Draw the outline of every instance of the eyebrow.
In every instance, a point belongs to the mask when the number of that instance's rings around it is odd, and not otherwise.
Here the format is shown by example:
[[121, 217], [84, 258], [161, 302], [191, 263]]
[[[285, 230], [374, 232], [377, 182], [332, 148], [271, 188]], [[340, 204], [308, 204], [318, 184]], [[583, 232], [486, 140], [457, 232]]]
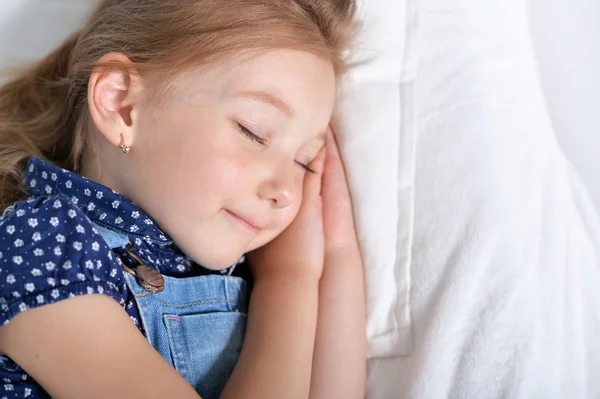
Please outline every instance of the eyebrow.
[[278, 109], [285, 114], [288, 118], [292, 118], [295, 114], [292, 108], [278, 97], [268, 92], [264, 91], [244, 91], [237, 94], [241, 97], [257, 100], [263, 102], [272, 106]]

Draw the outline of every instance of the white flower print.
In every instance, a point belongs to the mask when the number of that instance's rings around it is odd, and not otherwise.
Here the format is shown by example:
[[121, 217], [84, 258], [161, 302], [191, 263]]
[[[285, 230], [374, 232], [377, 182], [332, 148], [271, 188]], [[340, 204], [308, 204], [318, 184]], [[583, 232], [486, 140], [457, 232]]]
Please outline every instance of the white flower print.
[[23, 262], [23, 260], [21, 256], [13, 256], [12, 260], [14, 261], [12, 262], [18, 265], [22, 264]]
[[21, 296], [19, 292], [15, 291], [12, 294], [14, 298], [20, 298]]
[[97, 251], [99, 251], [100, 247], [99, 243], [97, 242], [93, 242], [92, 245], [92, 250]]
[[64, 243], [65, 241], [65, 236], [61, 234], [56, 235], [56, 241], [60, 243]]
[[106, 213], [102, 213], [99, 218], [100, 220], [104, 220], [107, 216], [107, 215]]
[[96, 268], [99, 269], [102, 267], [102, 262], [101, 260], [97, 260], [96, 263]]
[[142, 244], [142, 240], [140, 238], [136, 238], [135, 241], [136, 246], [141, 246]]
[[72, 268], [72, 262], [70, 260], [66, 260], [68, 261], [65, 261], [62, 267], [64, 270], [68, 270]]
[[79, 200], [76, 196], [72, 196], [71, 199], [71, 201], [72, 203], [77, 205], [79, 201]]
[[37, 183], [35, 179], [32, 179], [29, 184], [31, 188], [34, 188], [35, 187]]
[[96, 196], [97, 199], [102, 199], [103, 197], [103, 193], [101, 191], [97, 191]]
[[6, 282], [10, 284], [14, 284], [16, 281], [16, 280], [13, 274], [9, 274], [7, 277]]
[[12, 391], [14, 390], [14, 386], [11, 384], [5, 384], [4, 387], [5, 390], [8, 391]]
[[57, 299], [60, 296], [59, 291], [58, 289], [53, 289], [51, 292], [51, 296], [53, 299]]
[[31, 272], [32, 275], [38, 277], [36, 276], [41, 276], [42, 274], [41, 270], [37, 268], [34, 268]]
[[48, 175], [46, 171], [43, 171], [42, 173], [42, 177], [43, 179], [47, 179], [48, 177]]
[[17, 209], [16, 215], [17, 217], [21, 217], [25, 215], [26, 212], [24, 210], [20, 209], [18, 211]]
[[94, 227], [92, 227], [92, 232], [95, 234], [100, 234], [98, 230]]
[[132, 232], [137, 232], [139, 229], [140, 228], [136, 225], [132, 225], [129, 230]]
[[115, 210], [116, 209], [119, 207], [120, 203], [120, 201], [116, 200], [112, 202], [112, 206]]
[[6, 231], [7, 233], [12, 235], [15, 231], [15, 226], [11, 225], [9, 225], [8, 227], [7, 225]]
[[50, 223], [53, 227], [57, 227], [59, 224], [59, 219], [56, 217], [51, 217], [50, 222]]
[[25, 388], [24, 398], [27, 397], [29, 397], [31, 395], [32, 391], [30, 388]]
[[95, 274], [93, 277], [93, 281], [98, 282], [100, 281], [100, 277], [99, 279]]
[[185, 266], [181, 264], [180, 263], [177, 267], [178, 271], [183, 272], [186, 270]]
[[47, 194], [51, 194], [52, 192], [52, 188], [48, 185], [45, 186], [45, 191]]
[[16, 241], [15, 239], [14, 246], [18, 248], [23, 246], [24, 245], [24, 241], [21, 239], [17, 239]]
[[85, 233], [85, 228], [82, 226], [81, 225], [77, 225], [76, 228], [76, 232], [81, 234]]
[[47, 279], [47, 283], [52, 286], [55, 286], [56, 285], [56, 281], [55, 278], [50, 277], [48, 278]]
[[111, 261], [113, 258], [112, 251], [109, 251], [108, 253], [108, 257]]
[[70, 283], [71, 282], [67, 279], [61, 279], [61, 284], [65, 286], [69, 285]]
[[37, 208], [35, 208], [31, 210], [31, 213], [34, 214], [38, 212], [40, 210]]
[[59, 256], [63, 254], [62, 253], [61, 248], [57, 246], [57, 247], [54, 248], [54, 252], [55, 256]]
[[54, 270], [56, 266], [54, 262], [50, 261], [45, 263], [45, 266], [48, 271], [52, 271]]
[[117, 273], [117, 269], [112, 269], [110, 273], [110, 277], [114, 278], [115, 277]]
[[44, 303], [44, 299], [43, 295], [39, 294], [36, 298], [38, 304], [42, 304]]
[[32, 292], [35, 290], [35, 286], [34, 283], [26, 283], [25, 286], [26, 291], [31, 292]]
[[76, 216], [77, 215], [75, 210], [71, 209], [68, 212], [68, 216], [71, 218], [75, 218]]
[[65, 182], [65, 187], [70, 189], [71, 187], [72, 189], [72, 182], [69, 180]]
[[91, 190], [88, 188], [87, 188], [84, 190], [84, 194], [87, 196], [91, 196]]
[[44, 255], [44, 251], [42, 249], [38, 248], [36, 248], [33, 252], [33, 254], [37, 257], [43, 256]]
[[115, 219], [115, 223], [117, 224], [121, 224], [123, 221], [124, 220], [120, 217], [118, 217]]
[[77, 241], [76, 240], [73, 244], [73, 248], [78, 251], [81, 251], [83, 247], [82, 243]]
[[26, 304], [24, 303], [20, 303], [19, 306], [19, 310], [22, 312], [26, 311], [28, 309]]
[[41, 240], [41, 234], [39, 232], [35, 232], [32, 236], [32, 240], [36, 242]]
[[96, 205], [93, 203], [89, 203], [87, 206], [88, 211], [92, 211], [95, 210]]
[[37, 218], [29, 218], [28, 221], [29, 226], [33, 227], [34, 228], [38, 225], [38, 221]]
[[102, 286], [98, 286], [97, 289], [97, 290], [99, 294], [103, 294], [104, 292], [104, 288]]
[[51, 179], [52, 181], [56, 181], [57, 180], [57, 176], [56, 173], [52, 173], [51, 175]]
[[152, 220], [151, 220], [147, 218], [146, 219], [145, 217], [144, 222], [146, 225], [151, 225], [153, 224]]
[[133, 211], [131, 215], [131, 217], [135, 219], [139, 218], [140, 215], [138, 211]]
[[85, 275], [81, 273], [77, 273], [77, 278], [82, 281], [86, 280], [85, 279]]
[[59, 200], [55, 200], [53, 206], [56, 209], [58, 209], [62, 207], [62, 202]]
[[30, 173], [34, 171], [34, 165], [30, 165], [28, 170], [29, 170]]
[[87, 287], [87, 294], [94, 294], [94, 289], [91, 287]]
[[91, 269], [95, 268], [94, 267], [93, 261], [89, 260], [88, 259], [85, 263], [86, 268]]

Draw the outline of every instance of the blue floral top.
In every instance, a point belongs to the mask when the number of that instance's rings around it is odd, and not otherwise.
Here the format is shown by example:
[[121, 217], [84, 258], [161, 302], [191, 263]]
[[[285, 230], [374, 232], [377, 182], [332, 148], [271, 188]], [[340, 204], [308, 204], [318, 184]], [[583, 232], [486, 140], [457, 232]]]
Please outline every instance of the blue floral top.
[[[30, 158], [23, 179], [23, 184], [29, 198], [10, 207], [0, 219], [0, 325], [9, 323], [20, 312], [80, 295], [93, 294], [108, 295], [120, 303], [133, 322], [143, 333], [134, 299], [124, 280], [122, 263], [138, 265], [123, 249], [111, 250], [92, 223], [126, 234], [134, 245], [133, 252], [147, 264], [159, 270], [162, 274], [181, 277], [214, 273], [195, 264], [181, 252], [149, 216], [134, 204], [116, 192], [70, 171], [61, 169], [35, 158]], [[16, 364], [7, 357], [0, 355], [0, 399], [17, 398], [49, 398], [48, 394]], [[230, 275], [234, 266], [222, 272]]]

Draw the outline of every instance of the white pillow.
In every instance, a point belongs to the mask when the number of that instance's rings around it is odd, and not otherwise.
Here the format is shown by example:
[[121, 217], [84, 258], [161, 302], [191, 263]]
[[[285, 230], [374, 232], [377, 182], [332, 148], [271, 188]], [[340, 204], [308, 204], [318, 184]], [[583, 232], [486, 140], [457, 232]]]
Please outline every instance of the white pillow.
[[[356, 59], [363, 63], [349, 74], [334, 121], [353, 199], [357, 227], [366, 269], [367, 321], [368, 355], [372, 357], [397, 355], [410, 352], [411, 342], [409, 299], [413, 200], [413, 163], [414, 145], [413, 134], [405, 124], [411, 122], [400, 114], [403, 108], [406, 115], [410, 114], [410, 104], [403, 104], [401, 75], [405, 61], [407, 29], [405, 3], [394, 0], [371, 1], [360, 1], [359, 16], [363, 23]], [[415, 70], [409, 66], [407, 70]]]

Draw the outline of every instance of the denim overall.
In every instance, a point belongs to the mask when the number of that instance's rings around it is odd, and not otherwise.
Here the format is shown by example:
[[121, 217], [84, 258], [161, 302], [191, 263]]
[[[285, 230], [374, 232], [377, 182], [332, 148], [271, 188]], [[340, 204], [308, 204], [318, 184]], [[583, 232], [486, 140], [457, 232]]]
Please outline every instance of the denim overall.
[[[218, 275], [178, 278], [164, 276], [164, 288], [162, 292], [155, 293], [143, 287], [134, 275], [124, 272], [127, 284], [134, 295], [147, 338], [152, 345], [195, 389], [203, 399], [218, 398], [230, 376], [239, 357], [245, 333], [248, 305], [247, 282], [239, 277]], [[120, 248], [129, 244], [129, 238], [121, 233], [94, 224], [111, 249]]]

